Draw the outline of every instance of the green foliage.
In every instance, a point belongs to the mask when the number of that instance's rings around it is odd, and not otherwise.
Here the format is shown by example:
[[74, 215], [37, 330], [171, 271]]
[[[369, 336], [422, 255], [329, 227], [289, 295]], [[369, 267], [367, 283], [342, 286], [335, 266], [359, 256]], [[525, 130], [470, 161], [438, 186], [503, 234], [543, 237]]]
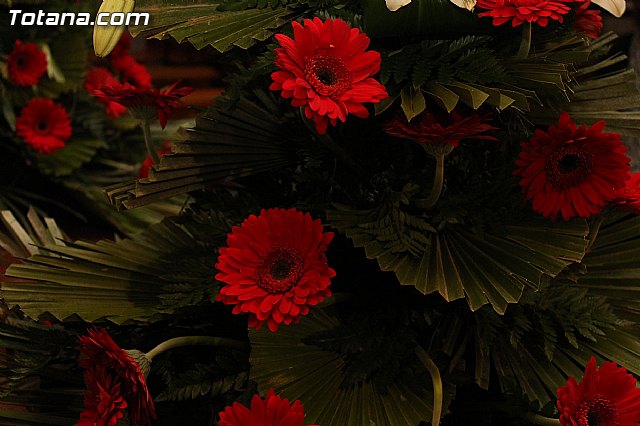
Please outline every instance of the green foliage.
[[511, 107], [529, 111], [531, 104], [540, 103], [535, 92], [515, 84], [518, 80], [509, 72], [505, 60], [497, 55], [491, 46], [496, 42], [488, 36], [467, 36], [454, 40], [425, 40], [420, 43], [406, 46], [399, 50], [383, 55], [380, 76], [381, 80], [387, 87], [391, 94], [390, 98], [376, 105], [376, 112], [380, 113], [391, 106], [400, 94], [402, 99], [402, 107], [408, 120], [420, 114], [426, 107], [425, 96], [449, 112], [460, 102], [474, 109], [486, 104], [502, 110]]
[[399, 50], [383, 56], [380, 74], [381, 83], [385, 84], [392, 81], [398, 84], [410, 82], [416, 89], [423, 86], [427, 81], [435, 80], [441, 83], [449, 83], [455, 81], [484, 84], [493, 83], [509, 83], [511, 79], [502, 62], [490, 47], [492, 40], [489, 36], [466, 36], [453, 41], [445, 40], [426, 40], [418, 44], [406, 46]]
[[410, 203], [417, 201], [410, 193], [400, 193], [393, 196], [379, 207], [371, 210], [355, 210], [343, 207], [327, 213], [331, 224], [349, 237], [357, 247], [364, 247], [367, 257], [376, 259], [382, 270], [394, 272], [401, 284], [414, 286], [424, 294], [439, 292], [448, 302], [465, 297], [473, 311], [488, 303], [499, 313], [504, 313], [509, 303], [516, 303], [520, 298], [525, 287], [536, 289], [560, 272], [573, 261], [580, 261], [584, 255], [588, 228], [584, 221], [578, 220], [568, 223], [554, 224], [531, 217], [520, 219], [511, 223], [507, 222], [504, 233], [486, 230], [481, 233], [470, 231], [467, 226], [449, 222], [445, 217], [434, 223], [428, 223], [439, 217], [429, 218], [426, 213], [412, 214]]
[[23, 263], [11, 265], [6, 272], [6, 276], [22, 279], [18, 281], [9, 281], [2, 283], [2, 294], [7, 303], [19, 305], [25, 312], [34, 317], [48, 312], [61, 320], [75, 314], [87, 321], [94, 321], [104, 317], [118, 324], [130, 319], [150, 320], [156, 313], [173, 311], [178, 308], [208, 299], [210, 295], [208, 288], [213, 280], [215, 259], [215, 249], [208, 246], [187, 230], [185, 226], [177, 224], [168, 219], [144, 232], [127, 239], [94, 243], [79, 241], [65, 245], [45, 244], [33, 255]]
[[405, 312], [399, 309], [397, 304], [387, 303], [379, 305], [369, 303], [366, 307], [361, 305], [350, 308], [338, 327], [310, 335], [302, 340], [304, 344], [317, 346], [324, 350], [341, 354], [345, 362], [343, 387], [352, 387], [362, 382], [371, 382], [380, 394], [385, 394], [394, 381], [399, 380], [413, 388], [418, 388], [421, 381], [429, 382], [429, 378], [425, 371], [416, 376], [416, 370], [422, 370], [414, 354], [416, 343], [416, 331], [409, 327]]
[[298, 146], [307, 142], [306, 132], [301, 123], [291, 124], [296, 113], [287, 106], [279, 105], [273, 96], [261, 91], [256, 91], [253, 98], [240, 98], [231, 110], [214, 106], [198, 118], [195, 127], [184, 132], [183, 139], [173, 145], [173, 154], [163, 156], [158, 167], [150, 170], [149, 178], [108, 188], [107, 194], [114, 205], [119, 208], [133, 208], [173, 196], [213, 186], [223, 187], [228, 181], [295, 166], [299, 161], [296, 151]]
[[65, 357], [72, 358], [76, 354], [71, 348], [75, 346], [75, 336], [61, 327], [49, 327], [24, 318], [15, 313], [8, 310], [6, 305], [2, 305], [2, 322], [0, 322], [0, 345], [4, 349], [0, 355], [2, 365], [0, 369], [3, 379], [0, 383], [0, 397], [5, 397], [19, 387], [25, 384], [29, 377], [35, 376], [49, 368], [48, 364]]
[[65, 143], [64, 147], [58, 151], [52, 154], [36, 154], [35, 161], [42, 173], [51, 175], [55, 177], [67, 176], [71, 174], [94, 157], [98, 149], [105, 147], [104, 141], [98, 139], [78, 137], [74, 137]]
[[270, 73], [276, 70], [275, 63], [275, 51], [276, 45], [269, 45], [267, 51], [251, 61], [251, 65], [248, 68], [240, 63], [236, 63], [237, 71], [227, 78], [225, 91], [216, 99], [216, 105], [223, 109], [229, 110], [234, 108], [239, 100], [251, 96], [256, 87], [264, 87], [270, 83]]
[[88, 41], [88, 31], [81, 36], [76, 32], [69, 33], [65, 33], [54, 39], [48, 47], [50, 51], [49, 62], [49, 68], [55, 67], [56, 72], [53, 78], [43, 79], [37, 88], [42, 92], [39, 94], [54, 98], [63, 93], [75, 90], [83, 84], [87, 65], [87, 61], [88, 51], [87, 47]]
[[[217, 365], [211, 365], [195, 364], [193, 368], [179, 374], [175, 377], [168, 381], [166, 389], [154, 399], [158, 402], [169, 401], [182, 401], [188, 399], [194, 399], [206, 396], [211, 398], [225, 394], [231, 391], [241, 391], [246, 384], [247, 376], [247, 372], [242, 372], [235, 374], [230, 374], [238, 368], [227, 364]], [[165, 379], [170, 378], [165, 373]]]
[[305, 343], [309, 338], [336, 328], [340, 323], [337, 318], [326, 309], [315, 309], [296, 326], [281, 327], [276, 334], [264, 328], [260, 331], [250, 331], [250, 339], [252, 343], [250, 379], [256, 381], [261, 393], [273, 387], [277, 393], [291, 401], [299, 399], [305, 408], [305, 421], [320, 424], [348, 424], [356, 426], [414, 424], [431, 419], [432, 397], [429, 381], [422, 381], [420, 391], [411, 390], [403, 380], [396, 380], [387, 386], [386, 393], [381, 393], [370, 381], [362, 381], [352, 386], [344, 386], [346, 365], [340, 354]]
[[431, 348], [436, 353], [440, 351], [449, 356], [450, 370], [464, 362], [463, 354], [467, 353], [472, 346], [475, 350], [475, 364], [467, 368], [479, 386], [488, 390], [492, 380], [497, 380], [503, 392], [516, 396], [524, 394], [541, 408], [554, 400], [556, 389], [565, 383], [569, 376], [580, 377], [586, 361], [592, 355], [614, 360], [632, 371], [640, 368], [639, 364], [633, 358], [640, 348], [638, 343], [629, 343], [631, 328], [618, 318], [606, 296], [595, 293], [587, 288], [568, 286], [566, 282], [555, 281], [535, 292], [528, 290], [517, 305], [511, 305], [502, 317], [486, 307], [471, 315], [463, 309], [449, 309], [430, 326], [435, 333], [431, 340], [438, 343]]
[[[390, 193], [389, 198], [381, 207], [371, 212], [368, 218], [359, 224], [359, 228], [364, 232], [371, 235], [375, 235], [377, 241], [381, 243], [383, 250], [393, 253], [407, 253], [417, 257], [425, 251], [431, 242], [430, 234], [438, 232], [425, 218], [403, 211], [401, 204], [408, 204], [409, 198], [414, 196], [418, 188], [417, 186], [408, 184], [400, 193]], [[347, 210], [347, 207], [338, 205], [338, 210]]]
[[236, 11], [256, 8], [261, 9], [269, 7], [273, 9], [279, 7], [292, 6], [304, 4], [308, 4], [310, 0], [233, 0], [222, 0], [218, 8], [219, 11]]
[[640, 235], [640, 216], [628, 215], [623, 212], [615, 212], [607, 214], [590, 250], [583, 260], [583, 270], [572, 276], [564, 276], [560, 285], [582, 289], [588, 289], [589, 293], [605, 298], [615, 311], [616, 315], [626, 322], [638, 323], [640, 319], [640, 272], [637, 266], [637, 262], [640, 257], [640, 246], [637, 241]]
[[134, 12], [145, 12], [153, 15], [153, 21], [148, 25], [131, 28], [131, 32], [134, 36], [141, 35], [148, 38], [162, 39], [172, 37], [179, 42], [188, 41], [199, 50], [208, 45], [223, 53], [234, 48], [247, 49], [270, 38], [277, 30], [293, 19], [299, 17], [304, 9], [280, 5], [272, 8], [248, 8], [252, 3], [241, 2], [237, 7], [220, 7], [220, 1], [208, 0], [190, 1], [189, 7], [185, 8], [184, 3], [173, 0], [137, 0]]

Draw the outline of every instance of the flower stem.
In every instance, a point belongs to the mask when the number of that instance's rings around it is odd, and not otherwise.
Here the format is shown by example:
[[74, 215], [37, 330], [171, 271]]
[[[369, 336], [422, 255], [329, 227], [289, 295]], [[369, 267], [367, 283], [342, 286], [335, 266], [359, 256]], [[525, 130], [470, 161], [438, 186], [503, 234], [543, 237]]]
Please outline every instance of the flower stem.
[[150, 127], [150, 120], [146, 119], [143, 119], [141, 125], [143, 132], [146, 148], [155, 165], [159, 163], [159, 158], [157, 154], [155, 149], [153, 148]]
[[538, 414], [529, 412], [525, 414], [525, 419], [534, 424], [542, 426], [558, 426], [561, 424], [559, 419], [545, 417]]
[[526, 59], [529, 53], [531, 45], [532, 31], [532, 25], [529, 21], [523, 24], [522, 38], [520, 45], [519, 50], [516, 57], [519, 59]]
[[439, 426], [443, 407], [443, 387], [442, 380], [439, 369], [428, 354], [419, 345], [416, 350], [416, 355], [431, 375], [433, 386], [434, 402], [433, 400], [432, 426]]
[[434, 155], [436, 162], [436, 169], [433, 183], [431, 193], [427, 199], [422, 199], [416, 202], [416, 205], [421, 208], [428, 209], [433, 208], [439, 199], [441, 195], [443, 187], [444, 181], [444, 168], [446, 153], [438, 153]]
[[232, 339], [208, 336], [183, 336], [170, 339], [160, 344], [148, 352], [146, 356], [150, 361], [156, 356], [161, 353], [174, 348], [188, 346], [208, 346], [223, 347], [237, 349], [246, 349], [249, 347], [247, 343]]

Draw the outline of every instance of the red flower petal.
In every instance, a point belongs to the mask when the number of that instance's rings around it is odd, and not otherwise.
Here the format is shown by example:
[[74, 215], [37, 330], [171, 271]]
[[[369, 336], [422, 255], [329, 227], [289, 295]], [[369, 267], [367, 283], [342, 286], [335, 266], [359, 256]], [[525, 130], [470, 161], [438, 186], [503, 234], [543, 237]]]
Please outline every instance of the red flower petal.
[[45, 53], [41, 51], [35, 43], [23, 43], [19, 40], [16, 40], [14, 48], [7, 59], [9, 78], [12, 83], [18, 86], [31, 86], [37, 84], [47, 69], [47, 62]]
[[634, 426], [640, 422], [640, 389], [636, 388], [636, 379], [623, 368], [612, 362], [606, 362], [598, 369], [595, 358], [591, 357], [590, 361], [587, 363], [582, 381], [578, 384], [574, 377], [570, 377], [565, 385], [557, 389], [557, 407], [560, 412], [560, 423], [565, 426], [587, 426], [596, 422], [601, 425]]
[[166, 125], [169, 116], [181, 103], [179, 99], [191, 93], [193, 89], [189, 87], [185, 87], [177, 88], [178, 81], [168, 88], [163, 90], [159, 90], [149, 87], [134, 87], [127, 83], [104, 86], [100, 89], [95, 90], [91, 93], [100, 99], [107, 101], [116, 102], [132, 110], [145, 111], [150, 108], [155, 109], [156, 115], [163, 129]]
[[42, 98], [32, 98], [28, 104], [24, 107], [16, 121], [16, 133], [34, 150], [40, 153], [47, 154], [51, 154], [64, 147], [66, 141], [70, 138], [72, 131], [70, 120], [67, 111], [60, 105], [50, 99]]
[[276, 395], [273, 389], [270, 389], [263, 400], [258, 394], [252, 398], [250, 409], [236, 402], [231, 406], [226, 407], [224, 411], [219, 413], [220, 419], [219, 426], [303, 426], [304, 422], [304, 409], [299, 400], [290, 405], [288, 399], [283, 399]]
[[91, 370], [97, 366], [103, 367], [107, 375], [113, 378], [115, 382], [119, 384], [123, 396], [129, 409], [129, 417], [131, 424], [142, 426], [150, 426], [152, 418], [156, 417], [154, 405], [148, 391], [145, 378], [137, 362], [115, 343], [105, 329], [88, 330], [88, 335], [79, 337], [81, 357], [79, 361], [80, 365], [87, 370]]
[[227, 284], [220, 289], [216, 300], [231, 305], [236, 305], [233, 313], [249, 313], [249, 325], [259, 329], [266, 321], [269, 328], [275, 332], [279, 324], [294, 322], [297, 316], [308, 312], [307, 304], [315, 304], [331, 294], [328, 287], [335, 271], [328, 267], [325, 254], [333, 233], [322, 233], [322, 226], [319, 220], [313, 220], [310, 215], [294, 210], [271, 209], [262, 211], [260, 215], [247, 218], [240, 227], [234, 227], [227, 239], [227, 246], [219, 250], [216, 279]]
[[534, 0], [478, 0], [476, 5], [479, 9], [487, 11], [477, 14], [481, 17], [487, 16], [493, 18], [493, 25], [498, 26], [510, 21], [513, 27], [518, 26], [525, 22], [536, 23], [543, 27], [547, 26], [549, 19], [555, 20], [560, 22], [564, 21], [562, 15], [566, 14], [572, 9], [564, 3], [574, 2], [571, 0], [548, 0], [544, 1]]
[[622, 144], [619, 133], [602, 133], [605, 123], [601, 121], [588, 128], [584, 125], [578, 128], [565, 111], [561, 115], [557, 126], [551, 125], [547, 132], [537, 130], [531, 140], [522, 144], [522, 151], [516, 161], [518, 168], [513, 174], [521, 177], [520, 183], [526, 198], [533, 200], [533, 209], [554, 220], [560, 213], [565, 221], [577, 216], [588, 217], [601, 211], [607, 201], [613, 200], [625, 186], [625, 181], [630, 177], [629, 158], [624, 154], [627, 148]]
[[322, 21], [317, 17], [312, 20], [305, 20], [303, 26], [296, 22], [292, 23], [295, 39], [280, 34], [275, 36], [281, 47], [276, 50], [276, 64], [280, 70], [272, 74], [273, 82], [270, 86], [270, 90], [281, 90], [281, 97], [293, 99], [291, 103], [293, 107], [304, 107], [305, 116], [315, 122], [316, 130], [321, 134], [325, 133], [329, 124], [335, 125], [338, 119], [344, 123], [349, 112], [360, 117], [369, 116], [363, 112], [364, 106], [358, 105], [367, 102], [377, 102], [389, 96], [382, 85], [371, 77], [378, 72], [380, 65], [380, 56], [378, 52], [365, 51], [369, 44], [369, 38], [340, 19]]

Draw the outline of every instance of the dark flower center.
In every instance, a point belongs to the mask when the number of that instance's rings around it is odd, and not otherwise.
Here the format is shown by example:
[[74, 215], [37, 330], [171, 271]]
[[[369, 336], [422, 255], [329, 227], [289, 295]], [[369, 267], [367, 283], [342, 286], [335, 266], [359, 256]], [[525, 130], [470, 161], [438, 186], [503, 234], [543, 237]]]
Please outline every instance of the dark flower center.
[[579, 162], [579, 157], [573, 154], [569, 154], [564, 156], [559, 162], [558, 165], [560, 172], [565, 173], [569, 173], [573, 172], [578, 168]]
[[615, 406], [607, 399], [601, 396], [596, 396], [581, 403], [576, 412], [576, 419], [578, 422], [578, 426], [617, 426], [616, 418], [617, 414]]
[[37, 124], [37, 130], [41, 131], [45, 131], [48, 127], [48, 123], [46, 121], [42, 120], [39, 120]]
[[562, 146], [547, 156], [545, 164], [545, 170], [549, 180], [557, 190], [564, 190], [578, 185], [588, 179], [591, 175], [593, 168], [593, 155], [580, 144], [573, 143]]
[[286, 246], [272, 248], [262, 259], [257, 268], [258, 286], [270, 293], [283, 293], [289, 290], [297, 283], [301, 276], [303, 271], [304, 262], [303, 258], [298, 251]]
[[15, 62], [18, 67], [21, 68], [25, 67], [25, 66], [27, 63], [26, 58], [23, 56], [21, 55], [17, 57]]
[[350, 72], [341, 58], [332, 56], [324, 56], [318, 55], [307, 60], [305, 67], [305, 75], [309, 83], [320, 95], [333, 97], [338, 96], [350, 87], [352, 77]]
[[292, 265], [288, 260], [280, 259], [275, 262], [271, 267], [269, 273], [274, 279], [278, 280], [282, 280], [287, 278], [291, 272]]

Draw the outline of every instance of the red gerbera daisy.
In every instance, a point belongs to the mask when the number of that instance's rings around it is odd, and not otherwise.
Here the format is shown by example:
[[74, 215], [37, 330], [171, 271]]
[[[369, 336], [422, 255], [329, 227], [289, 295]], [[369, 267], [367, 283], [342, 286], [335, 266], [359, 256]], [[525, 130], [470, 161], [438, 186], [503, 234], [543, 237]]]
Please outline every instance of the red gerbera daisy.
[[478, 0], [476, 6], [487, 11], [479, 13], [479, 17], [489, 16], [493, 18], [493, 25], [498, 26], [510, 21], [513, 28], [526, 22], [536, 23], [542, 27], [546, 27], [550, 19], [563, 23], [563, 17], [572, 9], [565, 4], [568, 0]]
[[10, 81], [17, 86], [31, 86], [37, 84], [47, 69], [47, 61], [45, 53], [41, 51], [35, 43], [23, 43], [19, 40], [16, 40], [14, 48], [7, 59], [8, 65], [8, 72]]
[[627, 148], [622, 144], [619, 133], [603, 133], [605, 122], [601, 121], [588, 128], [584, 125], [578, 128], [567, 112], [562, 112], [557, 126], [551, 125], [547, 131], [537, 130], [531, 140], [521, 144], [522, 150], [516, 162], [518, 168], [513, 174], [521, 177], [520, 183], [527, 199], [533, 199], [533, 210], [555, 219], [560, 212], [565, 221], [577, 216], [588, 217], [601, 211], [606, 202], [613, 199], [619, 189], [623, 188], [630, 172], [629, 159], [625, 154]]
[[[93, 67], [87, 74], [84, 86], [87, 92], [91, 93], [106, 86], [111, 86], [119, 84], [118, 80], [115, 77], [110, 71], [103, 67]], [[116, 118], [121, 116], [126, 111], [126, 107], [116, 102], [99, 98], [100, 102], [106, 106], [106, 113], [111, 118]]]
[[134, 57], [128, 54], [122, 54], [114, 57], [111, 62], [112, 66], [119, 72], [121, 73], [121, 77], [123, 81], [139, 87], [151, 87], [152, 84], [150, 75], [146, 67], [135, 60]]
[[20, 115], [16, 120], [16, 133], [33, 149], [38, 152], [46, 154], [51, 154], [64, 147], [65, 141], [69, 139], [72, 133], [70, 121], [67, 111], [60, 105], [50, 99], [42, 98], [33, 98], [23, 109]]
[[221, 419], [217, 426], [303, 426], [304, 422], [304, 408], [298, 399], [291, 406], [288, 399], [283, 399], [276, 395], [273, 389], [270, 389], [263, 400], [258, 394], [252, 398], [250, 409], [235, 401], [232, 406], [226, 407], [224, 411], [219, 413]]
[[631, 174], [630, 179], [626, 181], [625, 187], [616, 192], [616, 197], [612, 200], [611, 204], [619, 206], [636, 214], [640, 214], [640, 172]]
[[158, 118], [162, 127], [165, 127], [169, 116], [173, 110], [180, 106], [180, 99], [192, 92], [193, 88], [187, 87], [177, 88], [178, 81], [166, 89], [160, 90], [149, 87], [135, 87], [127, 83], [105, 86], [92, 92], [98, 98], [119, 103], [130, 109], [135, 116], [142, 119], [149, 119]]
[[249, 313], [249, 325], [258, 329], [266, 322], [270, 330], [276, 331], [280, 323], [289, 325], [308, 313], [310, 305], [315, 305], [332, 293], [328, 288], [335, 271], [328, 267], [325, 252], [333, 237], [331, 232], [323, 233], [323, 228], [319, 220], [313, 220], [309, 214], [290, 209], [261, 210], [259, 217], [252, 215], [239, 226], [234, 227], [227, 239], [227, 246], [219, 250], [216, 279], [227, 284], [221, 288], [216, 300], [235, 305], [233, 314]]
[[599, 36], [603, 28], [602, 18], [600, 10], [588, 9], [591, 3], [591, 0], [583, 1], [576, 10], [573, 27], [576, 32], [580, 33], [584, 33], [589, 37], [596, 40]]
[[483, 122], [487, 118], [474, 113], [465, 117], [457, 109], [448, 114], [441, 114], [438, 118], [426, 109], [419, 117], [414, 118], [411, 122], [407, 122], [404, 115], [399, 115], [385, 123], [384, 129], [389, 135], [413, 141], [425, 146], [432, 145], [448, 145], [452, 147], [457, 147], [462, 139], [498, 140], [493, 137], [479, 134], [496, 128]]
[[566, 384], [557, 390], [558, 401], [557, 406], [560, 413], [560, 424], [567, 426], [636, 426], [640, 421], [640, 389], [636, 387], [636, 379], [623, 368], [612, 362], [606, 362], [598, 369], [595, 358], [591, 358], [587, 364], [582, 381], [578, 384], [574, 377], [570, 377]]
[[369, 44], [369, 38], [340, 19], [328, 19], [324, 22], [317, 17], [312, 20], [305, 20], [303, 26], [293, 21], [294, 39], [281, 34], [275, 36], [282, 47], [276, 50], [276, 65], [281, 69], [272, 74], [271, 90], [281, 90], [283, 98], [292, 98], [291, 105], [297, 107], [304, 107], [305, 116], [314, 120], [318, 133], [324, 134], [329, 123], [335, 127], [337, 120], [344, 122], [349, 113], [365, 119], [368, 115], [368, 111], [362, 104], [366, 102], [377, 102], [388, 97], [385, 87], [370, 76], [378, 72], [381, 61], [379, 53], [375, 51], [365, 51]]
[[85, 383], [87, 387], [84, 398], [84, 409], [80, 416], [80, 420], [74, 426], [115, 426], [124, 416], [124, 411], [128, 406], [121, 393], [121, 387], [116, 378], [108, 374], [103, 365], [96, 365], [84, 372]]
[[146, 385], [145, 376], [137, 362], [124, 350], [119, 347], [104, 329], [88, 330], [88, 336], [81, 336], [79, 340], [82, 357], [79, 362], [82, 367], [89, 370], [99, 365], [104, 367], [107, 375], [111, 376], [120, 385], [124, 399], [127, 403], [131, 424], [139, 426], [149, 426], [151, 423], [150, 419], [155, 417], [155, 408]]
[[[147, 178], [149, 174], [149, 170], [152, 166], [154, 164], [154, 160], [151, 156], [147, 156], [141, 165], [138, 174], [138, 179]], [[166, 154], [171, 154], [172, 150], [169, 142], [165, 140], [162, 145], [161, 149], [157, 151], [158, 157], [161, 157]]]

